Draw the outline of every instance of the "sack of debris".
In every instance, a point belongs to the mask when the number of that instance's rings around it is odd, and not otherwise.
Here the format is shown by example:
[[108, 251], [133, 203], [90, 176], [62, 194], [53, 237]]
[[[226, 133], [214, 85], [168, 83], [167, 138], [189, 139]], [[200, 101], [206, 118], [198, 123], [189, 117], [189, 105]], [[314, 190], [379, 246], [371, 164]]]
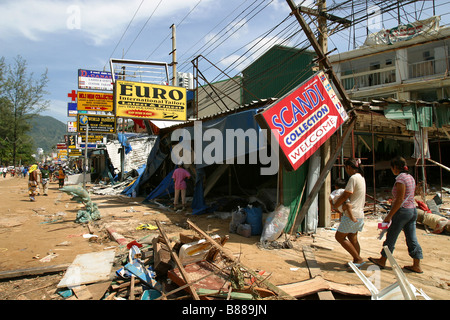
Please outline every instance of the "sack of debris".
[[290, 209], [291, 208], [280, 205], [267, 217], [260, 240], [262, 243], [266, 241], [274, 241], [279, 238], [283, 231], [287, 223], [289, 217]]
[[237, 227], [237, 231], [236, 233], [242, 236], [249, 238], [252, 234], [252, 226], [249, 224], [241, 224]]
[[247, 214], [244, 208], [238, 207], [238, 209], [232, 212], [232, 217], [229, 228], [229, 232], [232, 233], [237, 233], [237, 229], [240, 224], [244, 224], [246, 220], [247, 216]]
[[248, 205], [245, 209], [247, 215], [246, 218], [246, 223], [250, 225], [251, 227], [251, 235], [253, 236], [257, 235], [261, 235], [263, 226], [262, 223], [262, 209], [258, 207], [250, 205]]

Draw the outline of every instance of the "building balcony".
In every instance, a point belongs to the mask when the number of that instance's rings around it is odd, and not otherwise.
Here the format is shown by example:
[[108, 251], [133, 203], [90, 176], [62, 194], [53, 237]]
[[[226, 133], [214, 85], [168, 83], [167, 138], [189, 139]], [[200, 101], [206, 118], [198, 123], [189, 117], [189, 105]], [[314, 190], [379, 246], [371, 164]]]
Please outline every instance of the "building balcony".
[[341, 75], [341, 81], [344, 86], [346, 90], [355, 90], [370, 87], [377, 86], [381, 86], [387, 84], [396, 83], [396, 70], [395, 65], [394, 66], [381, 69], [366, 71], [344, 75]]
[[413, 63], [409, 63], [409, 79], [421, 78], [424, 77], [429, 77], [437, 75], [446, 75], [448, 72], [448, 68], [450, 61], [449, 57], [444, 59], [440, 59], [436, 60], [435, 59], [424, 61], [417, 62]]

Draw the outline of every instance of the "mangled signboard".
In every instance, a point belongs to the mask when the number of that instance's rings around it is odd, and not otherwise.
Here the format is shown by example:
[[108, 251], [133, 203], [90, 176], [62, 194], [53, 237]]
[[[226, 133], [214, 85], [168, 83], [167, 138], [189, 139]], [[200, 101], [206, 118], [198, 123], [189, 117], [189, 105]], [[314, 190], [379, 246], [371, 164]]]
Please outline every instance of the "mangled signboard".
[[143, 119], [164, 120], [186, 120], [186, 110], [187, 106], [186, 101], [186, 89], [181, 87], [175, 87], [169, 86], [118, 80], [115, 82], [114, 95], [114, 101], [116, 116], [119, 117]]
[[261, 127], [266, 129], [270, 129], [277, 139], [282, 150], [281, 154], [285, 163], [289, 165], [291, 169], [295, 170], [302, 165], [348, 118], [347, 114], [335, 93], [329, 81], [323, 72], [319, 72], [287, 94], [275, 103], [256, 115], [255, 118]]

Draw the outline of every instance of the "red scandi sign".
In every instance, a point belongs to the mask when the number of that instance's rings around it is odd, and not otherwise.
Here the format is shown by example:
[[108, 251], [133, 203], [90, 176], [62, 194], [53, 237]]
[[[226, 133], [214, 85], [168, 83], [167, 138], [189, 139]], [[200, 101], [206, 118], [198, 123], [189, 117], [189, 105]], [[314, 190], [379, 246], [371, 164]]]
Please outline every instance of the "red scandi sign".
[[323, 72], [319, 72], [293, 90], [276, 102], [255, 116], [258, 123], [264, 128], [270, 129], [278, 140], [283, 155], [293, 170], [298, 169], [348, 118], [347, 114], [335, 93], [330, 83]]

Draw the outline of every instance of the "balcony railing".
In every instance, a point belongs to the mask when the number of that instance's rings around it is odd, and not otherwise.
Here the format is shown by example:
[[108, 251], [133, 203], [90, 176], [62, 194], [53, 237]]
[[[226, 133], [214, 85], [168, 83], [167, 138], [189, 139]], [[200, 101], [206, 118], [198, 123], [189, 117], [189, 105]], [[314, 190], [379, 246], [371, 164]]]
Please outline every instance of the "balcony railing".
[[368, 87], [387, 84], [396, 82], [396, 70], [395, 66], [381, 69], [367, 71], [346, 75], [341, 75], [341, 80], [346, 90], [358, 89]]
[[435, 75], [444, 74], [447, 72], [450, 60], [446, 58], [444, 59], [422, 61], [414, 63], [409, 64], [409, 79], [415, 78], [431, 76]]

